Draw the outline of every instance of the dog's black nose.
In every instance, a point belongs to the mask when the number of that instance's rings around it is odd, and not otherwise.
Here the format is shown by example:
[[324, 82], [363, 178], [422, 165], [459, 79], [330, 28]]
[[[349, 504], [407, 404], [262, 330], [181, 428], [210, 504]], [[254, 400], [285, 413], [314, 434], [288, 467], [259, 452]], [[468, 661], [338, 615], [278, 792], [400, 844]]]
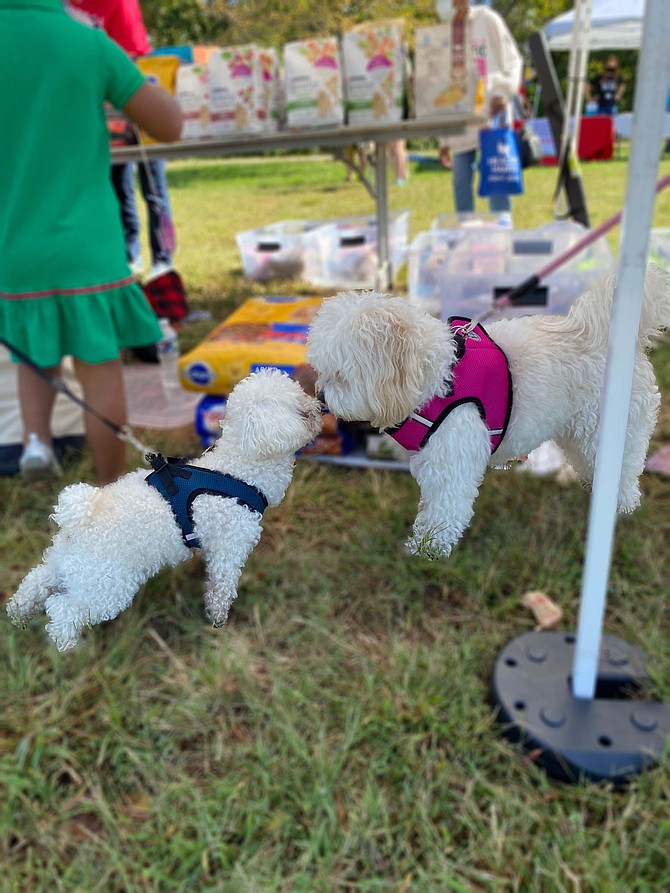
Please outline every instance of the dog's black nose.
[[316, 393], [316, 397], [320, 402], [325, 404], [325, 391], [321, 390]]

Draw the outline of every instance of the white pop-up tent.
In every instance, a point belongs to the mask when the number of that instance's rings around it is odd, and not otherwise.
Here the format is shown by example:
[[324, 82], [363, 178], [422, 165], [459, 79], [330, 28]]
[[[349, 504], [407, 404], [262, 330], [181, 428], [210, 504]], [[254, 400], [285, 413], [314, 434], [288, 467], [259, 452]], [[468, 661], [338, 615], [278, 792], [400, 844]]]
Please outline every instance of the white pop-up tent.
[[[589, 46], [590, 51], [607, 50], [639, 49], [641, 45], [646, 0], [592, 0], [592, 14], [590, 27]], [[572, 45], [573, 33], [574, 9], [553, 19], [543, 29], [549, 47], [551, 51], [570, 50]]]

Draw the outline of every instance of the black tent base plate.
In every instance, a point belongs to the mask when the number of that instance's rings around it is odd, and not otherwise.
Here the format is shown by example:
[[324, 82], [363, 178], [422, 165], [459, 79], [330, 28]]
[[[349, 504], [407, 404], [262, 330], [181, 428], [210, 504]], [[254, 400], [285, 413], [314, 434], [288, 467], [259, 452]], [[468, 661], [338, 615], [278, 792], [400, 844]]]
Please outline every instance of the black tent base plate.
[[495, 662], [492, 683], [492, 696], [504, 734], [512, 741], [517, 742], [553, 777], [567, 782], [602, 781], [624, 784], [636, 775], [658, 763], [670, 741], [670, 704], [642, 699], [648, 684], [645, 655], [638, 649], [611, 636], [603, 635], [597, 675], [596, 697], [590, 700], [576, 698], [571, 694], [576, 635], [559, 632], [529, 632], [507, 643]]

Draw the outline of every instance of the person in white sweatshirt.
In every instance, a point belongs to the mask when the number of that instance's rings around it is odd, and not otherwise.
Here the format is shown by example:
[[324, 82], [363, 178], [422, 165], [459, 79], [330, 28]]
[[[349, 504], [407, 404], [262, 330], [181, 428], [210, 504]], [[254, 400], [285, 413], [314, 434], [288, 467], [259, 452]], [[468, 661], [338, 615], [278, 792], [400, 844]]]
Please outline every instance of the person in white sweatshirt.
[[[503, 121], [512, 126], [512, 100], [519, 92], [523, 70], [523, 61], [515, 41], [502, 17], [490, 8], [481, 5], [471, 6], [468, 0], [437, 0], [436, 7], [438, 17], [453, 24], [452, 55], [457, 57], [459, 40], [463, 42], [464, 50], [470, 45], [471, 64], [475, 66], [483, 88], [482, 106], [475, 109], [476, 113], [485, 115], [496, 124]], [[469, 124], [464, 134], [441, 141], [441, 154], [451, 154], [454, 203], [457, 214], [464, 219], [474, 211], [474, 198], [473, 183], [479, 139], [479, 126]], [[499, 214], [499, 223], [511, 225], [511, 201], [509, 195], [493, 196], [489, 199], [490, 211]]]

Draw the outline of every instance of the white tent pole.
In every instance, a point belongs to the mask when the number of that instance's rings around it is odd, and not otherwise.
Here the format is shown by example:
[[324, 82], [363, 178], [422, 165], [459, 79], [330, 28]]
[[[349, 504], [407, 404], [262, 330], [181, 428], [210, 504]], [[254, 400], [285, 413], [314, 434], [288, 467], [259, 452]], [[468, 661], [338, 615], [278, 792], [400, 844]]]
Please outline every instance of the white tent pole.
[[647, 0], [647, 6], [634, 102], [634, 117], [621, 236], [618, 280], [614, 295], [592, 498], [590, 508], [586, 553], [573, 673], [573, 693], [576, 698], [592, 699], [595, 694], [597, 671], [616, 516], [617, 483], [620, 479], [625, 443], [625, 433], [632, 386], [636, 339], [640, 318], [649, 234], [653, 218], [655, 182], [661, 148], [666, 93], [670, 78], [670, 17], [665, 0]]
[[582, 30], [574, 76], [575, 81], [574, 124], [572, 143], [573, 159], [579, 159], [578, 151], [579, 137], [581, 125], [581, 112], [583, 105], [583, 88], [590, 48], [590, 33], [592, 17], [592, 9], [591, 0], [585, 0], [582, 22]]
[[[568, 68], [568, 85], [558, 159], [558, 168], [562, 171], [570, 149], [572, 153], [572, 162], [578, 166], [578, 143], [581, 117], [582, 95], [582, 87], [589, 51], [590, 28], [592, 13], [591, 0], [575, 0], [572, 40]], [[555, 214], [560, 215], [561, 189], [555, 194]]]
[[[582, 0], [575, 0], [574, 17], [572, 33], [572, 44], [568, 64], [568, 82], [564, 116], [558, 162], [559, 168], [563, 166], [570, 141], [570, 130], [574, 99], [576, 73], [578, 58], [581, 54], [582, 42]], [[590, 4], [586, 1], [590, 12]]]

